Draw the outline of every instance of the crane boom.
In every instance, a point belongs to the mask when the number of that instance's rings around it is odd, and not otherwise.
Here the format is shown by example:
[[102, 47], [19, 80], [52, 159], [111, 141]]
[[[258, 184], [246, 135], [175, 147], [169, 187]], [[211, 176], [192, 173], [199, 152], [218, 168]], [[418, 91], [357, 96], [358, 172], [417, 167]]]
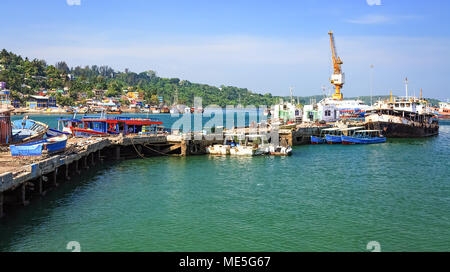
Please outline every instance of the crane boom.
[[331, 82], [335, 87], [335, 92], [332, 97], [337, 100], [342, 100], [343, 96], [341, 92], [341, 88], [343, 87], [344, 83], [344, 73], [342, 73], [341, 65], [343, 64], [342, 60], [340, 58], [337, 53], [334, 36], [332, 31], [329, 32], [330, 39], [332, 56], [333, 66], [333, 73], [331, 77]]

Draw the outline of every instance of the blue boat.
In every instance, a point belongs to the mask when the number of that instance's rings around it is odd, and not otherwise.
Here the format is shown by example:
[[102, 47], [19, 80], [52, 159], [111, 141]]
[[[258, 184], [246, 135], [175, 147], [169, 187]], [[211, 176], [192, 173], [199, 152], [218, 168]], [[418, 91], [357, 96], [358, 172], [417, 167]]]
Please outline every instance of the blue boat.
[[156, 126], [164, 124], [157, 119], [151, 118], [119, 117], [107, 117], [102, 114], [101, 116], [86, 116], [80, 119], [75, 119], [75, 115], [73, 119], [58, 119], [58, 129], [77, 137], [84, 137], [112, 135], [116, 135], [121, 134], [125, 135], [132, 134], [156, 134], [159, 132], [164, 132], [164, 128], [158, 127]]
[[40, 156], [42, 155], [43, 145], [41, 142], [40, 144], [28, 145], [10, 145], [10, 149], [12, 157], [13, 156]]
[[311, 144], [322, 144], [326, 143], [326, 140], [322, 137], [315, 136], [311, 136]]
[[353, 136], [341, 136], [343, 145], [344, 144], [369, 144], [382, 143], [386, 142], [386, 137], [382, 136], [380, 130], [359, 130], [355, 132]]
[[26, 116], [21, 120], [16, 120], [11, 122], [12, 128], [12, 139], [11, 143], [15, 143], [16, 144], [21, 143], [34, 142], [38, 140], [42, 140], [46, 134], [48, 130], [48, 126], [45, 124], [37, 121], [31, 120]]
[[329, 144], [340, 144], [341, 142], [341, 137], [342, 133], [340, 129], [338, 128], [328, 128], [323, 130], [320, 132], [325, 134], [324, 140]]
[[325, 136], [326, 142], [329, 144], [340, 144], [342, 143], [341, 136], [336, 135], [332, 135], [328, 134], [326, 135]]
[[41, 156], [44, 150], [46, 150], [48, 154], [52, 155], [61, 152], [65, 150], [67, 142], [68, 137], [64, 134], [57, 136], [48, 138], [43, 140], [32, 142], [27, 143], [19, 145], [10, 145], [11, 155], [14, 156]]
[[338, 128], [325, 128], [320, 131], [320, 135], [318, 136], [311, 136], [311, 144], [323, 144], [327, 143], [326, 136], [328, 134], [335, 134], [338, 130]]

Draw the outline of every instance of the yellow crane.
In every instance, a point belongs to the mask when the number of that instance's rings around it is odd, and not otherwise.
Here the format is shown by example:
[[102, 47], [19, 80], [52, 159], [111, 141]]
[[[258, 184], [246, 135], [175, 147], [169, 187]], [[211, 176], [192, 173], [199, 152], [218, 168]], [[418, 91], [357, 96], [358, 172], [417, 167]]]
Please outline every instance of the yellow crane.
[[343, 100], [343, 95], [341, 92], [341, 88], [343, 87], [345, 80], [345, 75], [342, 71], [341, 66], [343, 63], [339, 56], [337, 54], [335, 43], [334, 36], [332, 31], [329, 32], [331, 46], [333, 65], [333, 73], [330, 80], [331, 80], [331, 85], [332, 83], [335, 87], [335, 92], [332, 96], [333, 99], [338, 100]]

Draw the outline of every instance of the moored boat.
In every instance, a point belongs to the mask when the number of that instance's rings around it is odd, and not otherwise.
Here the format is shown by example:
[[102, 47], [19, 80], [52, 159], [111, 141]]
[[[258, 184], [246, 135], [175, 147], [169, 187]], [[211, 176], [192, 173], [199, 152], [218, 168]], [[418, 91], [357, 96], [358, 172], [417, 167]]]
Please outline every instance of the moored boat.
[[406, 138], [425, 137], [437, 135], [439, 134], [439, 125], [438, 120], [432, 112], [428, 112], [423, 106], [419, 104], [419, 101], [413, 98], [402, 98], [384, 102], [378, 102], [373, 109], [369, 111], [369, 114], [366, 118], [365, 123], [366, 129], [377, 130], [382, 130], [384, 135], [389, 138]]
[[231, 146], [229, 145], [220, 144], [216, 144], [214, 145], [208, 146], [206, 149], [207, 153], [213, 155], [229, 155]]
[[122, 111], [120, 109], [117, 109], [113, 110], [107, 111], [107, 114], [114, 115], [122, 114]]
[[439, 122], [432, 110], [428, 102], [422, 98], [422, 92], [419, 98], [408, 96], [408, 91], [407, 78], [405, 81], [406, 96], [393, 98], [392, 93], [390, 99], [385, 101], [378, 101], [370, 111], [368, 111], [368, 115], [365, 120], [365, 127], [370, 130], [382, 130], [384, 136], [388, 138], [411, 138], [435, 136], [439, 134]]
[[61, 135], [53, 137], [48, 138], [43, 140], [17, 145], [10, 145], [11, 156], [41, 156], [44, 151], [51, 155], [64, 151], [66, 147], [68, 138], [66, 134], [61, 134]]
[[235, 137], [233, 143], [230, 144], [230, 155], [241, 156], [257, 156], [267, 154], [269, 153], [269, 145], [267, 139], [264, 135], [234, 135]]
[[444, 120], [450, 120], [450, 103], [446, 102], [440, 102], [439, 105], [440, 106], [437, 113], [439, 119]]
[[328, 132], [333, 132], [337, 129], [335, 128], [325, 128], [320, 131], [320, 135], [318, 136], [311, 136], [311, 144], [323, 144], [327, 143], [325, 136]]
[[341, 137], [342, 133], [339, 128], [328, 128], [321, 131], [324, 131], [325, 139], [325, 141], [329, 144], [341, 144]]
[[163, 124], [162, 122], [156, 119], [150, 118], [117, 117], [109, 117], [99, 116], [87, 117], [89, 116], [78, 119], [60, 119], [59, 122], [58, 127], [63, 127], [63, 131], [70, 133], [75, 136], [85, 137], [109, 135], [110, 134], [116, 135], [121, 134], [125, 135], [132, 134], [146, 134], [157, 133], [157, 126]]
[[342, 144], [369, 144], [382, 143], [386, 142], [386, 137], [382, 136], [380, 130], [358, 130], [351, 136], [346, 136], [342, 135]]
[[326, 140], [322, 137], [315, 136], [311, 136], [311, 144], [322, 144], [326, 143]]
[[29, 119], [26, 115], [22, 120], [16, 120], [11, 122], [12, 132], [12, 139], [9, 143], [26, 143], [35, 141], [43, 139], [49, 129], [47, 125], [43, 123]]

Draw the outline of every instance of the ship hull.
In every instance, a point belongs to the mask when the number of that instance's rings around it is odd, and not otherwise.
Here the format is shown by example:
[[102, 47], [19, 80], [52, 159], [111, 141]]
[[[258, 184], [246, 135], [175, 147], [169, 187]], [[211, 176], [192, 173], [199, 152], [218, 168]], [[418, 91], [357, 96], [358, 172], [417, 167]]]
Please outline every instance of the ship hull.
[[366, 124], [366, 128], [369, 129], [381, 130], [383, 135], [388, 138], [413, 138], [428, 137], [435, 136], [439, 134], [439, 126], [428, 126], [424, 124], [422, 125], [418, 125], [414, 126], [414, 125], [398, 123], [390, 122], [383, 122], [379, 121], [377, 122], [373, 122]]

